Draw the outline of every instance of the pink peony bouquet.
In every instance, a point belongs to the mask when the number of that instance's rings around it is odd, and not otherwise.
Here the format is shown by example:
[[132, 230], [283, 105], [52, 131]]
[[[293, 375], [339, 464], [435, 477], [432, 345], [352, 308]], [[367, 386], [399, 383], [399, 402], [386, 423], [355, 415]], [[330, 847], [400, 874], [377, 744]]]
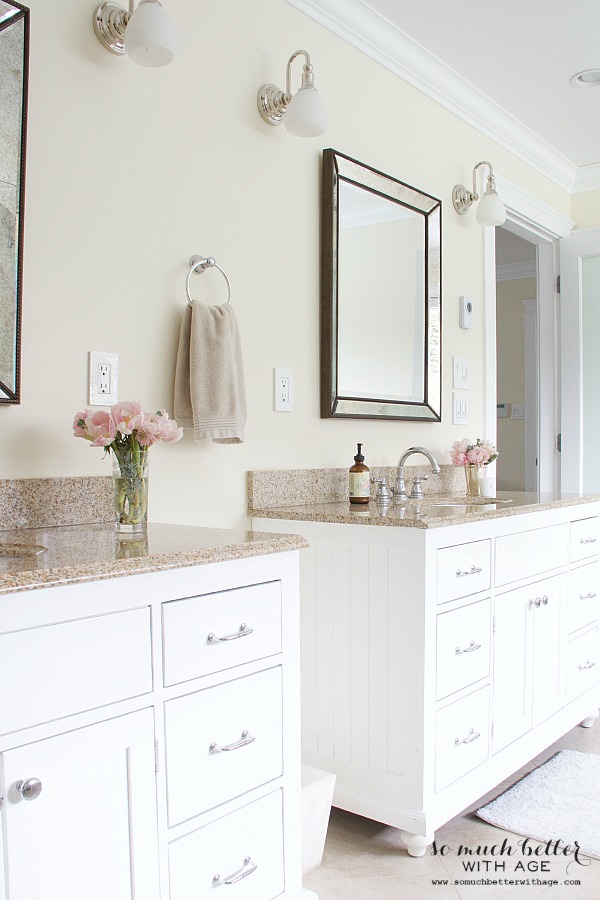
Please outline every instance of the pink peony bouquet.
[[146, 452], [156, 441], [175, 442], [183, 438], [183, 429], [178, 427], [165, 410], [159, 411], [155, 414], [144, 413], [140, 402], [122, 402], [112, 406], [110, 412], [86, 410], [76, 413], [73, 424], [74, 436], [83, 438], [91, 442], [92, 446], [103, 447], [109, 453], [114, 452], [117, 457], [128, 452]]
[[489, 441], [478, 439], [474, 444], [469, 438], [454, 442], [451, 447], [451, 463], [456, 466], [477, 465], [487, 465], [496, 459], [499, 455], [495, 447]]

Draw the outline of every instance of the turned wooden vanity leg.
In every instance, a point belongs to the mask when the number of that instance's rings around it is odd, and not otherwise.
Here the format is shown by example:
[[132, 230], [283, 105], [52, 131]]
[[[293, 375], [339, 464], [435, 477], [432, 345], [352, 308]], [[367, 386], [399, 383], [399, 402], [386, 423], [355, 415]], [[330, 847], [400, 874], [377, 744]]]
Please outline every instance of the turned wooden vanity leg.
[[598, 718], [600, 714], [600, 710], [595, 710], [592, 714], [581, 721], [580, 724], [581, 727], [588, 728], [592, 727]]
[[429, 835], [425, 836], [411, 833], [403, 830], [400, 831], [400, 836], [403, 842], [406, 846], [409, 854], [414, 857], [421, 857], [425, 855], [428, 846], [432, 844], [434, 840], [434, 835]]

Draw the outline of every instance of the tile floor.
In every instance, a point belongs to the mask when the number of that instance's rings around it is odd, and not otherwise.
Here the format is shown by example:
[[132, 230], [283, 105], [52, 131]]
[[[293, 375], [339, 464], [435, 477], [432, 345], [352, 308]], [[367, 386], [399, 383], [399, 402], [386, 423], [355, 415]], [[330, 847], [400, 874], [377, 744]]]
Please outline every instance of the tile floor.
[[[305, 876], [303, 885], [318, 894], [319, 900], [458, 900], [536, 900], [542, 896], [554, 900], [600, 900], [600, 860], [590, 860], [587, 866], [572, 864], [567, 873], [565, 860], [550, 858], [550, 872], [525, 873], [509, 871], [514, 864], [510, 858], [504, 872], [464, 872], [462, 859], [455, 854], [442, 857], [433, 855], [430, 849], [424, 858], [411, 858], [402, 846], [397, 830], [341, 810], [332, 809], [322, 866]], [[500, 842], [505, 838], [514, 845], [518, 837], [486, 823], [473, 814], [473, 810], [488, 802], [529, 771], [564, 748], [600, 755], [600, 720], [591, 728], [575, 728], [528, 765], [436, 832], [436, 842], [456, 849], [462, 843], [470, 847]], [[494, 884], [464, 885], [453, 882], [502, 878], [529, 878], [531, 883], [519, 886]], [[559, 885], [533, 884], [534, 878], [559, 881]], [[581, 884], [565, 884], [568, 879]]]

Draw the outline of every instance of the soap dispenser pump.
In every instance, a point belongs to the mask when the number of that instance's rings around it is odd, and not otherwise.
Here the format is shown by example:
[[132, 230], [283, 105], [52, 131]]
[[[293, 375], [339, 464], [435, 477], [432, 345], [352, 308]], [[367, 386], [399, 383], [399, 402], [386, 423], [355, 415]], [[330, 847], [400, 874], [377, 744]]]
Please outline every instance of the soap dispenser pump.
[[369, 469], [364, 463], [364, 456], [362, 453], [362, 443], [357, 444], [357, 453], [354, 457], [354, 464], [349, 470], [349, 499], [351, 504], [365, 504], [369, 502], [370, 496], [370, 480]]

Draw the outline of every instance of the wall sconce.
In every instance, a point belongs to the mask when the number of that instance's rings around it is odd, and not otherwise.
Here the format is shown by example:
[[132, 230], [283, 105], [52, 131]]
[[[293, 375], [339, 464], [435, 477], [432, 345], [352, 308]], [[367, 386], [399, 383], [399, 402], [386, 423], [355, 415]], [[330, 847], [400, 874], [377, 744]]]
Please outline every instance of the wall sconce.
[[473, 169], [473, 188], [471, 192], [461, 184], [454, 187], [452, 196], [454, 208], [459, 215], [464, 215], [475, 201], [480, 200], [476, 190], [476, 175], [479, 168], [486, 165], [489, 169], [489, 173], [485, 190], [477, 208], [476, 217], [479, 224], [486, 226], [497, 226], [503, 224], [506, 219], [506, 210], [496, 191], [494, 174], [491, 164], [485, 161], [481, 161]]
[[[288, 60], [286, 74], [286, 88], [285, 93], [273, 84], [265, 84], [258, 90], [257, 103], [259, 112], [264, 121], [273, 126], [278, 125], [283, 121], [288, 132], [294, 135], [308, 137], [317, 136], [323, 133], [327, 126], [327, 112], [321, 97], [314, 86], [314, 74], [309, 55], [305, 50], [297, 50]], [[291, 92], [291, 67], [293, 62], [299, 55], [303, 55], [306, 61], [303, 67], [302, 84], [294, 96]]]
[[95, 34], [104, 47], [112, 53], [118, 55], [126, 54], [137, 64], [148, 67], [157, 67], [169, 64], [176, 54], [178, 45], [176, 32], [158, 0], [141, 0], [134, 11], [134, 0], [129, 0], [129, 10], [110, 2], [104, 2], [95, 9], [93, 21]]

